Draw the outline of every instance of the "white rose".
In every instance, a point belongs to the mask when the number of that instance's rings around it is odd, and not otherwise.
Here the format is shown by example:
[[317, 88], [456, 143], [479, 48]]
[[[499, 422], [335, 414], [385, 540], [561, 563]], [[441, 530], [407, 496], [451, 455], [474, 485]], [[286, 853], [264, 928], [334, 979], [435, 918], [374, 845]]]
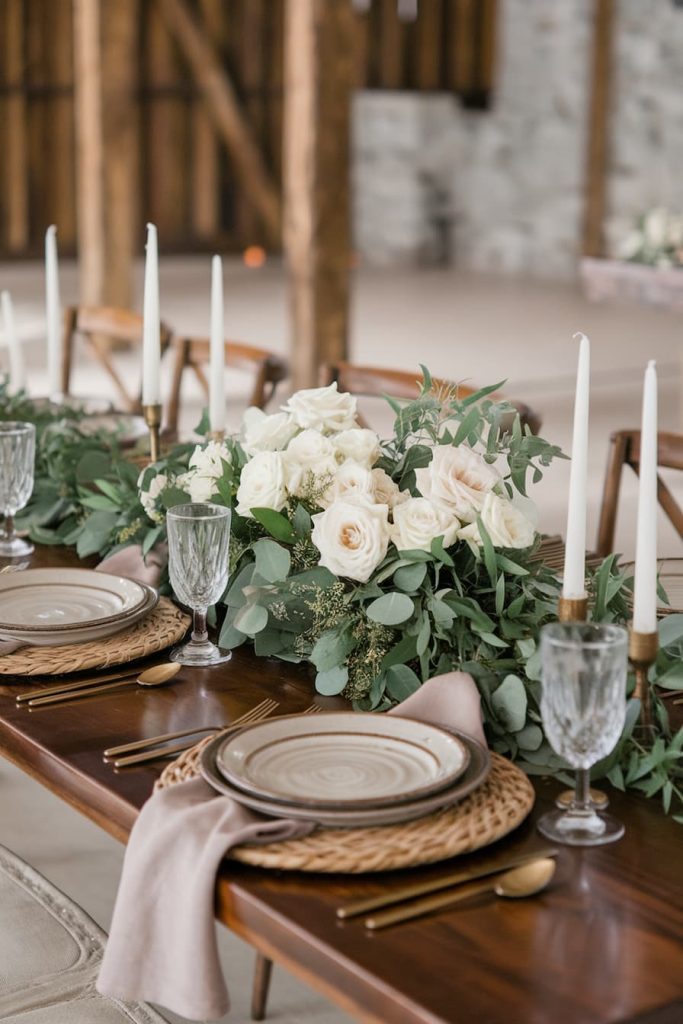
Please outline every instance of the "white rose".
[[204, 445], [197, 445], [189, 461], [189, 467], [196, 470], [200, 474], [218, 479], [223, 475], [224, 469], [223, 462], [231, 463], [231, 452], [222, 442], [210, 441]]
[[416, 484], [421, 495], [448, 509], [458, 518], [465, 521], [473, 520], [482, 507], [486, 496], [499, 482], [501, 478], [497, 470], [486, 463], [483, 457], [465, 445], [458, 446], [441, 445], [434, 448], [432, 460], [428, 467], [416, 470]]
[[339, 498], [326, 510], [313, 516], [312, 541], [320, 552], [319, 564], [336, 575], [343, 576], [359, 582], [366, 582], [386, 555], [389, 540], [388, 509], [386, 505], [370, 504], [360, 498]]
[[167, 474], [161, 473], [153, 477], [146, 491], [141, 488], [142, 481], [146, 471], [144, 469], [138, 480], [139, 494], [140, 501], [149, 518], [156, 523], [161, 523], [164, 519], [164, 515], [157, 507], [156, 500], [169, 483], [169, 479]]
[[287, 489], [292, 494], [301, 496], [321, 486], [328, 496], [338, 469], [334, 453], [334, 448], [330, 440], [314, 429], [305, 429], [292, 440], [283, 454]]
[[432, 540], [442, 535], [444, 548], [450, 547], [456, 540], [461, 523], [446, 508], [433, 504], [430, 500], [423, 498], [410, 498], [395, 508], [393, 513], [394, 525], [390, 529], [392, 541], [399, 550], [419, 550], [430, 551]]
[[[482, 522], [494, 546], [500, 548], [526, 548], [533, 544], [535, 537], [534, 526], [528, 518], [508, 500], [490, 492], [486, 497], [480, 514]], [[461, 529], [458, 534], [459, 539], [466, 540], [481, 547], [481, 538], [476, 521]]]
[[286, 503], [287, 496], [284, 479], [284, 469], [282, 455], [278, 452], [259, 452], [243, 467], [236, 497], [236, 510], [238, 515], [252, 519], [251, 508], [268, 508], [280, 511]]
[[374, 431], [364, 428], [357, 428], [342, 431], [332, 438], [336, 453], [342, 462], [346, 459], [351, 459], [364, 466], [371, 467], [379, 457], [380, 451], [379, 437]]
[[368, 468], [349, 458], [337, 469], [332, 487], [332, 496], [330, 502], [339, 498], [345, 498], [353, 495], [365, 498], [370, 503], [374, 503], [374, 484], [371, 472]]
[[259, 451], [270, 450], [283, 450], [296, 433], [298, 428], [290, 416], [284, 412], [269, 415], [256, 407], [250, 407], [245, 412], [242, 424], [242, 446], [248, 454], [253, 455]]
[[336, 382], [326, 387], [302, 390], [291, 396], [287, 404], [283, 407], [284, 411], [290, 413], [297, 425], [302, 428], [313, 428], [321, 431], [336, 432], [347, 430], [356, 426], [356, 411], [357, 401], [355, 397], [347, 393], [338, 393]]
[[371, 471], [373, 481], [374, 493], [374, 499], [377, 503], [386, 504], [392, 509], [396, 505], [406, 501], [410, 498], [409, 492], [400, 490], [398, 486], [386, 472], [380, 468], [376, 468]]
[[183, 489], [189, 494], [191, 502], [201, 503], [210, 502], [213, 497], [217, 495], [217, 478], [212, 476], [203, 474], [196, 471], [192, 471], [184, 475], [183, 482]]

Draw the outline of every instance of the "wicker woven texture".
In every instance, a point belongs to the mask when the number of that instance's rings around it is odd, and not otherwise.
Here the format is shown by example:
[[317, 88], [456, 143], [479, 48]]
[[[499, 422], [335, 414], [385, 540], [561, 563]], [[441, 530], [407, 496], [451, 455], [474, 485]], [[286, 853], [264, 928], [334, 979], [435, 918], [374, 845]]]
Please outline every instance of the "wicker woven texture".
[[183, 639], [191, 620], [167, 598], [161, 598], [153, 611], [129, 628], [113, 635], [90, 642], [53, 647], [26, 647], [0, 657], [0, 675], [32, 676], [37, 675], [57, 675], [119, 665], [141, 659], [166, 648]]
[[[526, 775], [516, 766], [496, 753], [491, 753], [491, 771], [482, 786], [456, 805], [410, 822], [382, 827], [345, 829], [321, 829], [301, 839], [258, 846], [243, 846], [233, 849], [229, 855], [240, 862], [268, 868], [318, 872], [364, 873], [385, 871], [433, 863], [489, 845], [509, 833], [525, 819], [534, 804], [534, 791]], [[201, 751], [214, 737], [208, 737], [167, 766], [155, 785], [158, 790], [198, 775]]]

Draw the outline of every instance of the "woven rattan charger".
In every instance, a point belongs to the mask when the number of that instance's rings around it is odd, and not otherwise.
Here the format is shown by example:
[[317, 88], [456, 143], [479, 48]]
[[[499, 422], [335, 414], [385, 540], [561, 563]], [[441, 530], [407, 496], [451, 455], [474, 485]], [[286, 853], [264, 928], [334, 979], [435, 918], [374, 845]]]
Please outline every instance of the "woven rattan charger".
[[[437, 862], [487, 846], [511, 832], [527, 817], [534, 803], [534, 791], [526, 775], [516, 766], [498, 754], [491, 752], [491, 769], [484, 783], [458, 804], [415, 820], [399, 824], [366, 828], [320, 829], [303, 838], [263, 845], [241, 846], [231, 850], [228, 856], [243, 863], [269, 868], [330, 873], [365, 873], [392, 870]], [[161, 789], [193, 778], [200, 774], [200, 757], [203, 749], [214, 737], [203, 740], [166, 767], [154, 788]]]
[[190, 624], [191, 619], [168, 599], [162, 597], [153, 611], [130, 627], [112, 635], [89, 642], [52, 647], [45, 646], [37, 647], [27, 646], [0, 657], [0, 675], [25, 676], [59, 675], [93, 669], [104, 669], [145, 658], [178, 642], [184, 637]]

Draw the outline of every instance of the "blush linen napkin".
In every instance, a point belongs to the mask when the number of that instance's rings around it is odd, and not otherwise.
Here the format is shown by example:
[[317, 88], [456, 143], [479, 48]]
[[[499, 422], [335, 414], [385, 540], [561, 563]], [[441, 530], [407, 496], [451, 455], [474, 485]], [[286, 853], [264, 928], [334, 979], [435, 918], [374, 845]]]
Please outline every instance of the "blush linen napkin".
[[[264, 817], [242, 806], [230, 798], [216, 793], [203, 779], [198, 778], [157, 791], [143, 807], [130, 836], [109, 937], [97, 985], [101, 994], [125, 1000], [157, 1003], [191, 1020], [217, 1019], [229, 1009], [229, 998], [218, 957], [214, 916], [214, 894], [217, 871], [224, 856], [232, 847], [246, 843], [266, 843], [304, 836], [314, 829], [313, 823]], [[444, 727], [455, 727], [485, 745], [478, 691], [470, 675], [453, 671], [430, 680], [392, 712]]]

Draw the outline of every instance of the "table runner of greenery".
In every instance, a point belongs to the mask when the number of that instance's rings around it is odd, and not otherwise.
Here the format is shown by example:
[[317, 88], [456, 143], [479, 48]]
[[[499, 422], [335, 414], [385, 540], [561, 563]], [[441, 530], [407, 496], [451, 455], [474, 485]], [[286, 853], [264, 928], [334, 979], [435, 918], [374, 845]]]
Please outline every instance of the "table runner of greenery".
[[[526, 515], [527, 482], [536, 482], [560, 449], [522, 430], [510, 407], [490, 397], [500, 384], [461, 400], [453, 395], [434, 395], [427, 371], [421, 396], [411, 403], [392, 403], [396, 415], [394, 435], [388, 442], [357, 426], [355, 400], [324, 388], [296, 394], [281, 413], [270, 416], [250, 409], [240, 439], [177, 445], [154, 467], [121, 446], [116, 431], [87, 431], [87, 417], [72, 409], [34, 402], [24, 394], [12, 395], [0, 382], [0, 418], [35, 421], [38, 429], [35, 486], [30, 503], [16, 521], [37, 543], [74, 546], [81, 557], [107, 554], [130, 544], [140, 544], [144, 554], [164, 541], [164, 510], [184, 500], [213, 500], [233, 507], [231, 581], [218, 614], [221, 645], [233, 648], [249, 641], [257, 654], [313, 665], [320, 693], [344, 693], [360, 710], [385, 710], [412, 693], [427, 677], [456, 668], [470, 672], [479, 686], [488, 740], [494, 749], [515, 759], [530, 774], [566, 775], [566, 766], [544, 739], [540, 713], [538, 630], [555, 617], [561, 583], [536, 557], [539, 538]], [[607, 777], [617, 788], [633, 787], [648, 796], [660, 794], [665, 811], [681, 811], [683, 729], [672, 735], [666, 705], [654, 693], [657, 738], [650, 744], [637, 738], [638, 700], [629, 699], [624, 732], [615, 752], [594, 768], [593, 778]], [[627, 623], [632, 582], [613, 555], [587, 576], [593, 620]], [[683, 687], [683, 615], [672, 614], [660, 622], [661, 649], [651, 677], [660, 690]], [[354, 564], [342, 562], [334, 520], [345, 513], [341, 531], [357, 530], [362, 542], [352, 550]], [[450, 466], [454, 453], [468, 465]]]

